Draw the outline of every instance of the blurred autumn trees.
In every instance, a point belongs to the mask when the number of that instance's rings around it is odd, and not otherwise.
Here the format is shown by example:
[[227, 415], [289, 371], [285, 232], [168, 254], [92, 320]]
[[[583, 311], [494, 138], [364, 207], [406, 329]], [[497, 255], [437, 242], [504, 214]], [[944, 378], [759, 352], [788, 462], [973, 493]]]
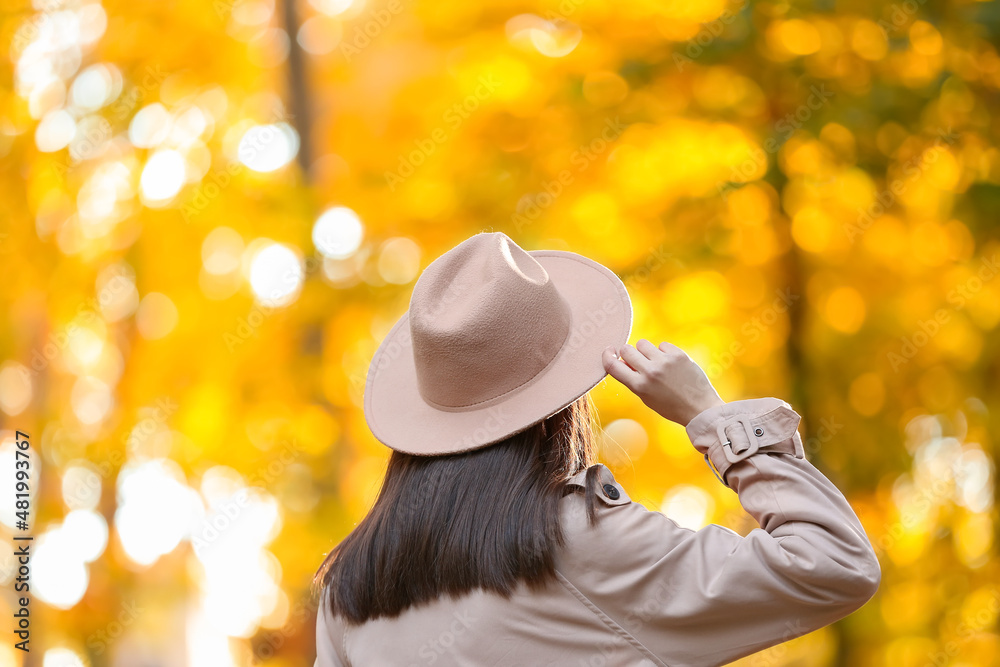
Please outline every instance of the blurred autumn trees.
[[[998, 8], [997, 2], [616, 2], [579, 0], [526, 3], [313, 0], [292, 6], [260, 0], [145, 2], [3, 2], [0, 104], [0, 292], [6, 316], [0, 328], [0, 459], [12, 459], [13, 429], [31, 432], [41, 474], [34, 502], [36, 620], [46, 664], [113, 664], [300, 665], [313, 659], [313, 606], [306, 587], [326, 552], [362, 517], [377, 489], [387, 452], [368, 432], [360, 406], [367, 367], [380, 340], [406, 308], [413, 282], [427, 263], [478, 230], [504, 231], [526, 249], [565, 248], [592, 257], [621, 274], [636, 306], [633, 336], [677, 343], [703, 365], [725, 399], [779, 395], [799, 410], [808, 456], [848, 494], [883, 561], [883, 586], [872, 602], [844, 621], [742, 661], [748, 665], [1000, 665], [995, 504], [1000, 302], [1000, 200]], [[604, 424], [603, 457], [636, 499], [695, 529], [713, 521], [744, 532], [754, 527], [674, 424], [665, 423], [609, 379], [593, 391]], [[8, 647], [0, 647], [0, 664], [29, 664]], [[5, 592], [14, 570], [2, 556]]]

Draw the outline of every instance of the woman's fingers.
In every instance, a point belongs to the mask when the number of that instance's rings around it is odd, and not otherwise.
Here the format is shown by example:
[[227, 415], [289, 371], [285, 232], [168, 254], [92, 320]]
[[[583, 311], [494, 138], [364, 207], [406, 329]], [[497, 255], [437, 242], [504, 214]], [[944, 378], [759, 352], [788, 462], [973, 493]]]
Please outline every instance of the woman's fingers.
[[605, 370], [639, 397], [643, 403], [665, 418], [684, 426], [695, 416], [710, 407], [724, 403], [702, 369], [680, 348], [670, 343], [664, 342], [655, 347], [648, 339], [639, 339], [635, 347], [625, 344], [620, 348], [621, 360], [612, 345], [604, 350], [602, 358]]
[[658, 348], [662, 352], [669, 352], [682, 351], [680, 348], [668, 342], [661, 342]]
[[662, 352], [648, 340], [643, 338], [637, 341], [635, 348], [651, 361], [654, 359]]
[[621, 357], [630, 367], [636, 371], [642, 371], [646, 369], [650, 360], [633, 346], [626, 344], [621, 347]]
[[635, 379], [639, 377], [638, 373], [620, 360], [615, 352], [613, 347], [610, 346], [603, 351], [602, 359], [605, 370], [613, 377], [630, 389], [633, 389]]

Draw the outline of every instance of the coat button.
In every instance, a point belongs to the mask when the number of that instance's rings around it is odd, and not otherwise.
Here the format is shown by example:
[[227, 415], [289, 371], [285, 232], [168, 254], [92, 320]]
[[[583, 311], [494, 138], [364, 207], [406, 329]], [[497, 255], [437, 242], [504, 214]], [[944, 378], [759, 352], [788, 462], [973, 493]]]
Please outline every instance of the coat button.
[[618, 489], [612, 484], [606, 484], [602, 486], [606, 496], [613, 500], [617, 500], [620, 496]]

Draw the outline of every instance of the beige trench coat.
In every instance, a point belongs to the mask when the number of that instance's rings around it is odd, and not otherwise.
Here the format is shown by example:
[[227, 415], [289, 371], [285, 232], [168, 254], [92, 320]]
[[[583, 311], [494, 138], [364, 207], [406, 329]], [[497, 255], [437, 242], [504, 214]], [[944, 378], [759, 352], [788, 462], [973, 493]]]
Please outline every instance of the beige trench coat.
[[[798, 430], [799, 416], [780, 398], [760, 398], [732, 402], [703, 411], [686, 428], [693, 445], [737, 494], [743, 507], [761, 525], [744, 536], [714, 523], [699, 530], [685, 529], [665, 515], [632, 501], [605, 466], [598, 464], [603, 488], [597, 526], [587, 524], [582, 492], [564, 496], [560, 515], [568, 543], [556, 556], [557, 577], [543, 592], [530, 592], [523, 587], [509, 600], [481, 591], [405, 611], [399, 618], [349, 626], [328, 614], [325, 597], [317, 618], [317, 656], [314, 667], [457, 666], [643, 666], [702, 667], [721, 665], [820, 628], [853, 613], [873, 596], [881, 580], [880, 566], [859, 519], [841, 492], [806, 459]], [[584, 471], [569, 480], [571, 486], [582, 487]]]

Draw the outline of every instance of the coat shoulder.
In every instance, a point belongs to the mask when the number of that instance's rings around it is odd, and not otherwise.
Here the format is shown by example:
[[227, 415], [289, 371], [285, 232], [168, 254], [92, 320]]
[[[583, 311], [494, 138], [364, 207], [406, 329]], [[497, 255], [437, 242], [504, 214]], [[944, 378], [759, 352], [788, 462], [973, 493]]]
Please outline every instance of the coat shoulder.
[[573, 583], [596, 572], [610, 576], [617, 572], [639, 570], [656, 561], [684, 538], [687, 532], [662, 513], [649, 510], [643, 503], [633, 500], [607, 467], [597, 463], [595, 490], [597, 499], [595, 521], [590, 521], [585, 500], [586, 471], [582, 471], [568, 480], [568, 486], [573, 488], [562, 499], [560, 515], [565, 542], [557, 560], [557, 568]]

